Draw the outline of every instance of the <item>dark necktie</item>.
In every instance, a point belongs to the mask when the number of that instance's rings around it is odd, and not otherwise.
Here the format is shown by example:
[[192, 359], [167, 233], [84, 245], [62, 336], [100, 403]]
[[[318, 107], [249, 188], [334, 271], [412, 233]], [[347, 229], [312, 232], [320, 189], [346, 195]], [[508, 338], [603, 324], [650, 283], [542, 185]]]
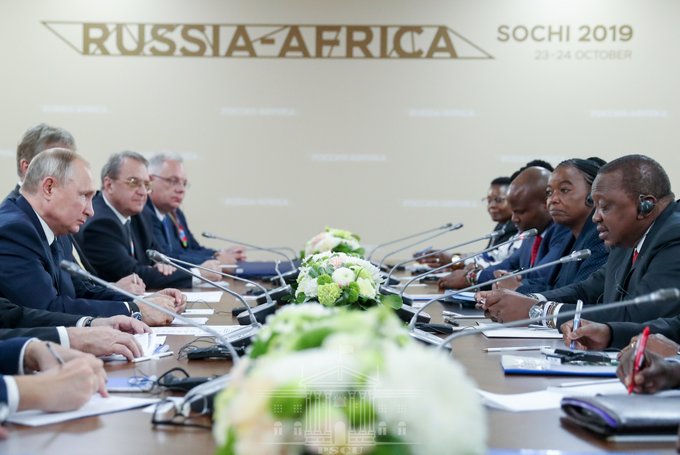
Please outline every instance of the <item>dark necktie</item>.
[[170, 248], [172, 244], [172, 230], [174, 226], [173, 227], [172, 221], [168, 215], [166, 215], [163, 220], [162, 223], [166, 240], [169, 246]]
[[61, 285], [61, 273], [60, 264], [63, 258], [62, 251], [58, 240], [55, 238], [51, 244], [50, 248], [55, 269], [55, 284], [57, 289], [57, 293], [61, 292], [60, 291]]
[[131, 226], [131, 219], [128, 219], [125, 224], [125, 228], [129, 245], [129, 251], [130, 255], [134, 257], [135, 255], [135, 251], [132, 233]]

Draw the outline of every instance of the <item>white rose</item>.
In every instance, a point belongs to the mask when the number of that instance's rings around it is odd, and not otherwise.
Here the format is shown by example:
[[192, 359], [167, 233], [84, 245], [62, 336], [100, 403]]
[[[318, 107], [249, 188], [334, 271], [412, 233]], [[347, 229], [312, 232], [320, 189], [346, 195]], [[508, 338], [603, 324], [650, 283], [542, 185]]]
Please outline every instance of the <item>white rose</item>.
[[333, 272], [332, 277], [333, 281], [341, 287], [345, 287], [355, 279], [355, 273], [350, 269], [345, 267], [341, 267]]

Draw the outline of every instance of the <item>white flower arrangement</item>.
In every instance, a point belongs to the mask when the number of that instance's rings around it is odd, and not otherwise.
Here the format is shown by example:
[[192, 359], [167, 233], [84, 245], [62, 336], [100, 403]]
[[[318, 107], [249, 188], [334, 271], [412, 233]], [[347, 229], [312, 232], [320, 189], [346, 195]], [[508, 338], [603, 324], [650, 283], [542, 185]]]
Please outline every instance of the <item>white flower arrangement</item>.
[[[330, 334], [317, 346], [290, 351], [290, 346], [276, 348], [285, 350], [285, 355], [267, 355], [242, 361], [234, 370], [231, 385], [216, 398], [213, 430], [220, 455], [243, 454], [361, 453], [366, 454], [480, 454], [485, 452], [486, 430], [485, 414], [474, 385], [466, 376], [462, 368], [448, 356], [411, 341], [401, 344], [382, 340], [379, 334], [364, 338], [362, 332], [367, 324], [362, 324], [359, 331], [346, 327]], [[295, 313], [303, 319], [310, 317], [318, 323], [323, 320], [322, 315], [329, 319], [355, 317], [376, 318], [373, 313], [329, 310], [313, 306], [288, 315], [275, 323], [287, 331]], [[392, 318], [398, 326], [398, 319], [383, 308], [375, 308]], [[313, 324], [305, 333], [311, 333], [320, 328]], [[345, 323], [332, 323], [339, 327]]]
[[364, 251], [359, 242], [361, 237], [346, 230], [331, 228], [327, 227], [324, 232], [318, 234], [306, 242], [305, 249], [303, 253], [303, 257], [307, 257], [316, 254], [326, 252], [342, 252], [363, 257]]
[[369, 262], [358, 257], [336, 252], [326, 252], [313, 255], [305, 259], [299, 269], [299, 273], [296, 284], [295, 299], [297, 303], [316, 301], [326, 306], [349, 306], [362, 309], [381, 303], [396, 308], [401, 307], [401, 300], [396, 296], [382, 296], [379, 292], [380, 285], [383, 281], [379, 269]]

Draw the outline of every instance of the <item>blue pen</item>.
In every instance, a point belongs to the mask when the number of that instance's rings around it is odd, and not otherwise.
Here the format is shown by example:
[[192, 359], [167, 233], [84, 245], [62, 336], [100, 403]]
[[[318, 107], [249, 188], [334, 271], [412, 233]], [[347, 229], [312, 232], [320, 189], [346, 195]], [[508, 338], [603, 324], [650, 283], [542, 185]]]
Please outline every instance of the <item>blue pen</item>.
[[[576, 308], [573, 323], [572, 332], [576, 331], [579, 328], [582, 308], [583, 306], [583, 302], [582, 300], [578, 300], [576, 306]], [[575, 343], [576, 343], [573, 339], [570, 344], [570, 349], [575, 349]]]

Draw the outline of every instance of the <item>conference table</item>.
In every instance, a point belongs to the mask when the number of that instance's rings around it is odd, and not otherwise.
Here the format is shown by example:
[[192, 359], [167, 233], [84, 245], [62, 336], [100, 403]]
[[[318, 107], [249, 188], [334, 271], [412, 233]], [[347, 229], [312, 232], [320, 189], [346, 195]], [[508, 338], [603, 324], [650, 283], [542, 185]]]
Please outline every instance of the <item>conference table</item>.
[[[136, 410], [79, 419], [41, 427], [30, 427], [8, 424], [9, 438], [0, 442], [0, 454], [118, 454], [129, 453], [142, 454], [187, 455], [212, 454], [217, 449], [211, 431], [206, 429], [151, 424], [151, 414]], [[675, 453], [675, 443], [616, 443], [606, 442], [585, 431], [562, 422], [562, 410], [535, 411], [514, 413], [487, 408], [489, 449], [506, 449], [511, 451], [530, 450], [555, 450], [572, 452], [651, 451], [658, 453]], [[465, 367], [468, 374], [482, 390], [494, 393], [520, 393], [537, 391], [565, 382], [565, 377], [505, 375], [500, 367], [500, 353], [487, 353], [481, 350], [488, 347], [539, 345], [561, 346], [561, 340], [487, 338], [480, 334], [454, 340], [452, 356]], [[161, 359], [137, 363], [118, 362], [107, 364], [107, 372], [110, 377], [138, 375], [160, 375], [178, 365], [194, 376], [224, 375], [231, 369], [231, 360], [176, 360], [179, 348], [196, 338], [188, 336], [168, 336], [166, 341], [174, 351], [175, 355]], [[231, 314], [231, 309], [240, 305], [237, 300], [225, 293], [219, 303], [210, 305], [216, 310], [208, 322], [212, 325], [238, 324]], [[441, 322], [443, 305], [438, 303], [427, 309], [434, 322]], [[238, 282], [229, 284], [237, 293], [246, 291]], [[191, 421], [210, 425], [209, 417], [198, 417]], [[456, 307], [446, 303], [446, 309], [457, 311]], [[474, 320], [461, 320], [461, 324], [473, 324]], [[436, 292], [435, 288], [428, 288], [425, 292]], [[193, 308], [203, 308], [202, 304], [195, 304]], [[427, 409], [423, 409], [423, 418], [427, 417]], [[129, 396], [146, 396], [138, 393]]]

